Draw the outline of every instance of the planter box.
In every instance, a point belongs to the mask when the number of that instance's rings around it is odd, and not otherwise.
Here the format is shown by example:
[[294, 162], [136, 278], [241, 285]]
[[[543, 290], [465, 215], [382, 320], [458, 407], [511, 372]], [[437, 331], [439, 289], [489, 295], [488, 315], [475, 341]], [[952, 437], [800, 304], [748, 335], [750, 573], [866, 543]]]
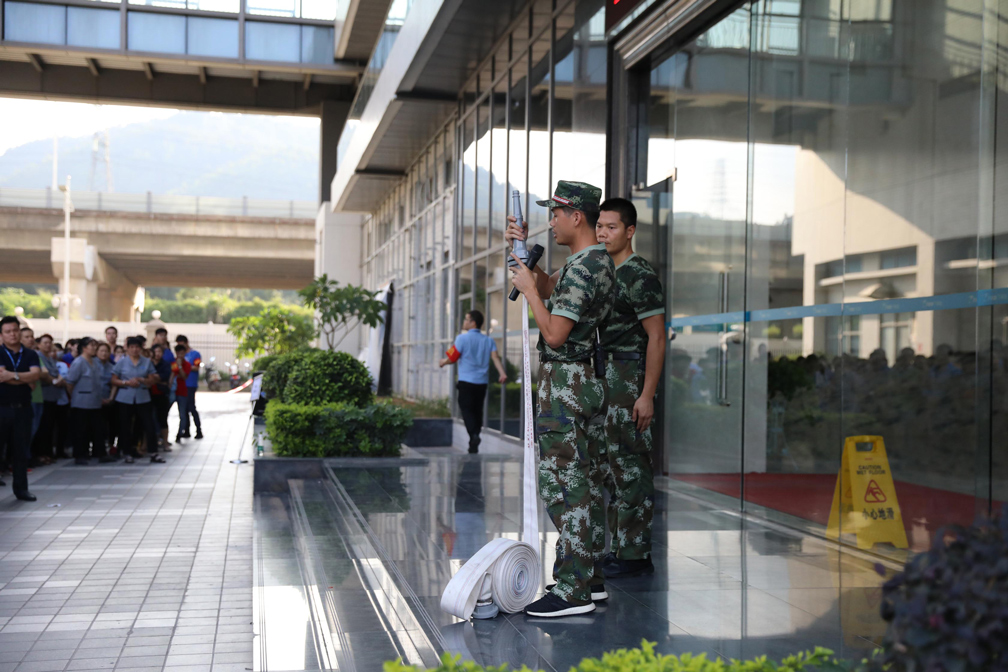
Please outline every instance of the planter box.
[[403, 440], [403, 444], [410, 447], [440, 447], [452, 445], [452, 434], [453, 420], [449, 418], [416, 418]]

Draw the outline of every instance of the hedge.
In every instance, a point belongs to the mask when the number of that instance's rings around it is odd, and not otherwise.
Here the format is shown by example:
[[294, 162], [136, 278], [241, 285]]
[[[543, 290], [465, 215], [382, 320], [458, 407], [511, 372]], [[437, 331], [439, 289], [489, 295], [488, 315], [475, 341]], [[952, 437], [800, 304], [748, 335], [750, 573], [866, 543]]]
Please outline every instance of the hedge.
[[265, 373], [269, 367], [280, 355], [263, 355], [254, 361], [252, 367], [252, 371]]
[[347, 403], [361, 408], [373, 402], [372, 378], [366, 366], [348, 353], [323, 350], [310, 350], [303, 353], [294, 363], [282, 392], [281, 399], [286, 403], [312, 405], [320, 405], [330, 403]]
[[[708, 660], [705, 654], [694, 656], [687, 653], [680, 656], [659, 654], [654, 651], [654, 643], [644, 640], [640, 648], [619, 650], [605, 653], [600, 659], [590, 658], [582, 660], [571, 672], [799, 672], [809, 670], [828, 672], [846, 671], [852, 669], [850, 664], [834, 659], [832, 651], [822, 648], [789, 657], [776, 664], [764, 657], [743, 661]], [[471, 661], [462, 661], [460, 656], [455, 656], [445, 653], [438, 668], [431, 668], [430, 672], [506, 672], [511, 669], [507, 664], [497, 667], [483, 667]], [[405, 665], [398, 661], [384, 663], [384, 672], [420, 672], [420, 668]], [[519, 672], [530, 672], [526, 666], [522, 666]]]
[[263, 383], [263, 390], [270, 399], [282, 400], [283, 394], [290, 374], [297, 363], [308, 353], [317, 351], [313, 349], [302, 349], [279, 355], [273, 355], [266, 368]]
[[401, 442], [412, 423], [412, 415], [408, 410], [384, 403], [374, 404], [362, 408], [345, 403], [311, 406], [283, 403], [275, 399], [267, 405], [265, 412], [267, 430], [275, 453], [280, 456], [297, 457], [378, 456], [399, 456], [401, 447]]

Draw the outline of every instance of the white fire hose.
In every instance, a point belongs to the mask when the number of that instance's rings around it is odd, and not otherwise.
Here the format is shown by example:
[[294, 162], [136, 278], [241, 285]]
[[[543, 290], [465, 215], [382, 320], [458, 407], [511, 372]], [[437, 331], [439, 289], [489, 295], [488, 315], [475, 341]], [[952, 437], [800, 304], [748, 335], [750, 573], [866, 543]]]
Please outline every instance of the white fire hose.
[[518, 613], [534, 600], [539, 590], [542, 573], [538, 549], [539, 542], [537, 480], [537, 453], [534, 438], [530, 354], [528, 307], [527, 300], [522, 296], [523, 389], [525, 410], [524, 419], [523, 502], [523, 521], [521, 541], [499, 538], [488, 543], [467, 561], [445, 587], [441, 600], [441, 609], [462, 619], [477, 618], [494, 618], [499, 612]]

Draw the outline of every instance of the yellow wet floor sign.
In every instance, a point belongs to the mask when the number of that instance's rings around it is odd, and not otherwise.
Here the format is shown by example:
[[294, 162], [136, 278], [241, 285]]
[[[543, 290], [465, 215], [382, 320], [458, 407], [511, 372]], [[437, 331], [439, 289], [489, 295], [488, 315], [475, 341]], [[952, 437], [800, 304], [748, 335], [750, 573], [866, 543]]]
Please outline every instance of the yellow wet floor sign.
[[834, 539], [839, 537], [841, 525], [845, 533], [855, 532], [859, 548], [867, 549], [877, 543], [888, 542], [897, 548], [908, 548], [908, 543], [882, 436], [852, 436], [845, 440], [840, 471], [837, 478], [827, 528], [827, 536]]

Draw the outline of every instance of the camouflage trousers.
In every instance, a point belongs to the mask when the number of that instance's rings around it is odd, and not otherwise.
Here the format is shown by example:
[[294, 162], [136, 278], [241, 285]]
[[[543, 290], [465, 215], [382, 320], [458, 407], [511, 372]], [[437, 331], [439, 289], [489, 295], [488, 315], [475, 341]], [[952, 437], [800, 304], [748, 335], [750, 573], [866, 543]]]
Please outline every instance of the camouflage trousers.
[[604, 513], [602, 509], [600, 459], [604, 446], [597, 431], [590, 432], [589, 426], [602, 426], [605, 409], [605, 383], [595, 377], [591, 363], [543, 362], [540, 368], [538, 393], [539, 413], [537, 424], [540, 456], [539, 467], [539, 491], [548, 513], [559, 533], [553, 574], [556, 584], [552, 592], [574, 605], [591, 603], [590, 587], [603, 581], [598, 565], [604, 548]]
[[651, 458], [652, 440], [651, 427], [640, 433], [632, 417], [633, 407], [640, 395], [644, 382], [644, 360], [609, 360], [606, 367], [607, 399], [604, 428], [605, 450], [600, 459], [601, 478], [604, 486], [611, 495], [606, 515], [611, 535], [610, 550], [618, 559], [631, 560], [644, 559], [650, 557], [654, 502], [654, 484]]

